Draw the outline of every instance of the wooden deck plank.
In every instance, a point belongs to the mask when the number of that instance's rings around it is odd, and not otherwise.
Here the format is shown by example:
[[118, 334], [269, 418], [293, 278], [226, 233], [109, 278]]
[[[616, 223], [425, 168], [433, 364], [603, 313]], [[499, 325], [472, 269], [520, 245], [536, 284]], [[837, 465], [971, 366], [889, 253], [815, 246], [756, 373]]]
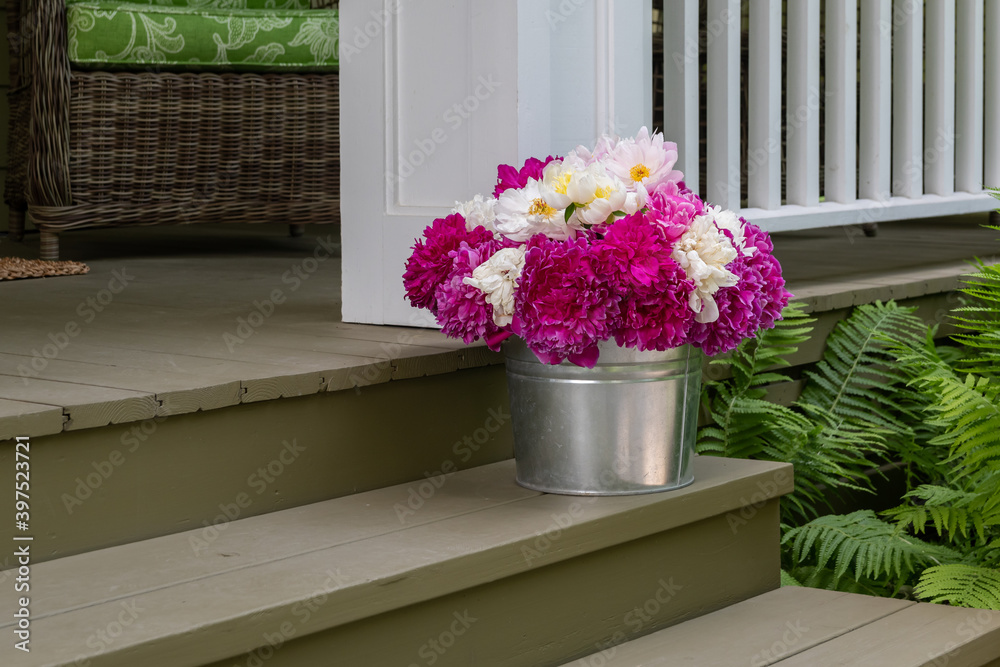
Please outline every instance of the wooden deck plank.
[[[306, 395], [320, 391], [325, 383], [323, 370], [316, 370], [297, 373], [293, 370], [289, 373], [289, 363], [250, 362], [193, 356], [186, 354], [125, 349], [111, 345], [98, 345], [75, 341], [58, 353], [58, 360], [75, 361], [115, 368], [138, 370], [156, 375], [167, 373], [189, 374], [204, 377], [204, 386], [233, 381], [242, 381], [244, 392], [241, 402], [250, 402], [272, 398]], [[12, 344], [9, 340], [0, 339], [0, 350], [14, 350], [23, 349], [16, 342]]]
[[[148, 371], [154, 373], [168, 373], [197, 374], [216, 380], [228, 380], [236, 378], [261, 378], [272, 377], [277, 365], [272, 364], [201, 357], [187, 354], [125, 349], [109, 344], [74, 342], [58, 352], [56, 359]], [[16, 337], [10, 338], [0, 338], [0, 354], [16, 354], [20, 356], [27, 356], [32, 353], [21, 343], [27, 336], [20, 338]], [[40, 352], [39, 358], [44, 359]]]
[[69, 418], [64, 425], [64, 430], [87, 428], [109, 424], [143, 420], [156, 416], [158, 405], [154, 394], [66, 382], [32, 379], [26, 384], [21, 382], [22, 378], [3, 376], [9, 379], [5, 382], [0, 382], [0, 398], [62, 406]]
[[[822, 590], [785, 587], [611, 648], [601, 654], [609, 667], [692, 664], [701, 667], [730, 667], [734, 665], [785, 665], [784, 658], [810, 649], [879, 619], [898, 613], [915, 603], [881, 598], [871, 598]], [[814, 666], [834, 664], [818, 661], [807, 664]], [[575, 661], [565, 666], [579, 664]]]
[[882, 273], [860, 274], [841, 279], [800, 282], [791, 288], [798, 299], [807, 301], [816, 310], [828, 310], [858, 303], [867, 303], [875, 300], [904, 299], [928, 294], [952, 291], [958, 287], [962, 276], [970, 273], [971, 267], [965, 260], [922, 268]]
[[26, 435], [40, 436], [62, 432], [64, 420], [64, 415], [62, 406], [26, 402], [8, 399], [0, 399], [0, 441]]
[[828, 667], [879, 667], [883, 665], [898, 665], [902, 667], [937, 667], [945, 664], [951, 667], [981, 667], [991, 661], [1000, 658], [1000, 612], [926, 604], [914, 604], [897, 613], [866, 624], [854, 631], [778, 662], [779, 667], [813, 667], [817, 665]]
[[[249, 495], [249, 505], [238, 510], [242, 519], [414, 480], [451, 465], [465, 469], [511, 458], [513, 448], [503, 371], [496, 367], [330, 394], [321, 394], [75, 431], [33, 440], [33, 465], [41, 474], [32, 476], [34, 522], [46, 529], [35, 534], [32, 563], [198, 528], [219, 519], [221, 504], [231, 504], [242, 492]], [[13, 445], [0, 442], [0, 470], [9, 465], [9, 480], [13, 483]], [[286, 440], [305, 448], [297, 458], [284, 453]], [[8, 543], [15, 526], [7, 523]]]
[[473, 368], [504, 363], [504, 356], [502, 352], [495, 352], [484, 346], [470, 346], [463, 349], [460, 354], [459, 369], [469, 368]]
[[289, 318], [275, 322], [275, 327], [292, 330], [302, 333], [318, 334], [390, 343], [401, 343], [453, 349], [461, 349], [466, 347], [465, 343], [456, 339], [449, 338], [436, 329], [392, 326], [382, 326], [347, 323], [336, 321], [293, 320]]
[[[512, 483], [514, 473], [510, 463], [501, 463], [405, 484], [222, 524], [220, 528], [191, 531], [113, 547], [115, 557], [109, 559], [105, 549], [35, 565], [37, 575], [32, 590], [32, 618], [39, 619], [97, 603], [116, 600], [184, 582], [195, 582], [211, 576], [389, 534], [539, 495]], [[11, 625], [14, 599], [0, 595], [0, 607], [5, 615], [0, 627]], [[82, 571], [89, 573], [85, 579], [75, 576]]]
[[[217, 360], [277, 365], [293, 365], [302, 370], [363, 367], [373, 361], [393, 359], [380, 344], [371, 341], [347, 340], [342, 348], [337, 340], [324, 340], [320, 337], [274, 334], [266, 338], [251, 337], [247, 342], [239, 343], [223, 339], [222, 332], [212, 333], [199, 332], [192, 323], [192, 328], [165, 334], [155, 330], [131, 329], [124, 325], [101, 331], [84, 330], [77, 339], [80, 343], [99, 344], [137, 352], [159, 352], [209, 358]], [[0, 343], [0, 351], [10, 352], [30, 343], [25, 334], [14, 334]], [[444, 351], [440, 348], [419, 346], [403, 346], [399, 355], [438, 355]]]
[[[748, 497], [788, 465], [718, 459], [700, 460], [696, 484], [670, 493], [595, 499], [536, 494], [408, 528], [320, 549], [299, 548], [297, 554], [266, 562], [227, 568], [215, 574], [133, 593], [120, 587], [109, 597], [49, 615], [35, 607], [32, 625], [38, 636], [58, 636], [60, 641], [41, 644], [31, 652], [31, 664], [46, 664], [75, 659], [85, 647], [87, 637], [126, 607], [155, 611], [133, 625], [110, 648], [119, 659], [107, 656], [102, 664], [133, 664], [165, 650], [162, 642], [183, 638], [187, 663], [228, 657], [253, 648], [247, 641], [260, 641], [261, 633], [273, 629], [275, 619], [286, 619], [303, 600], [314, 600], [320, 593], [328, 604], [317, 605], [309, 619], [296, 627], [299, 636], [380, 614], [626, 542], [738, 510], [741, 496]], [[536, 563], [525, 558], [523, 548], [552, 532], [556, 516], [573, 517]], [[122, 578], [129, 569], [150, 573], [147, 564], [121, 556], [117, 547], [103, 552], [105, 558], [117, 564]], [[66, 566], [71, 559], [39, 564], [33, 571], [35, 581], [53, 581], [46, 569]], [[172, 565], [175, 576], [192, 567], [204, 567], [193, 554]], [[438, 493], [455, 500], [468, 494], [445, 484]], [[254, 518], [228, 525], [220, 540], [237, 533]], [[511, 478], [510, 463], [492, 465], [493, 473]], [[66, 586], [87, 586], [88, 577], [77, 574]], [[326, 524], [302, 532], [302, 538], [333, 527]], [[262, 547], [270, 538], [262, 531], [252, 531]], [[10, 644], [0, 647], [0, 656], [13, 655]], [[790, 484], [777, 485], [776, 495], [790, 490]]]
[[[124, 355], [132, 355], [133, 359], [140, 359], [148, 354], [156, 353], [208, 360], [221, 365], [231, 362], [256, 366], [258, 371], [264, 367], [272, 367], [270, 374], [259, 375], [255, 379], [294, 376], [307, 372], [319, 372], [325, 376], [326, 372], [344, 371], [348, 374], [359, 372], [384, 360], [377, 358], [288, 348], [259, 346], [247, 343], [236, 348], [231, 354], [222, 342], [205, 341], [124, 330], [105, 331], [100, 337], [94, 337], [104, 345], [119, 350]], [[18, 344], [24, 340], [14, 337], [0, 341], [0, 350], [18, 349]], [[76, 346], [76, 341], [65, 349]], [[383, 381], [389, 381], [387, 375]]]
[[240, 403], [249, 403], [270, 400], [277, 398], [286, 398], [310, 395], [323, 391], [327, 382], [325, 378], [331, 372], [317, 371], [279, 375], [274, 375], [272, 370], [272, 375], [253, 379], [241, 380], [242, 392]]
[[[155, 595], [168, 584], [203, 586], [212, 578], [238, 575], [249, 567], [281, 571], [294, 578], [297, 568], [288, 568], [288, 560], [301, 558], [311, 563], [350, 565], [352, 584], [381, 586], [397, 572], [465, 553], [477, 561], [489, 547], [502, 549], [481, 569], [463, 567], [461, 577], [495, 579], [510, 573], [554, 563], [580, 553], [601, 548], [602, 542], [630, 535], [636, 538], [737, 509], [740, 495], [731, 490], [759, 493], [761, 482], [772, 481], [779, 470], [785, 472], [788, 483], [774, 486], [774, 499], [791, 489], [790, 465], [699, 456], [695, 484], [664, 494], [649, 494], [608, 498], [558, 496], [524, 490], [514, 484], [513, 460], [455, 473], [434, 492], [424, 492], [426, 505], [407, 515], [412, 492], [420, 496], [420, 481], [228, 523], [216, 533], [196, 530], [37, 564], [32, 618], [40, 619], [145, 593]], [[563, 536], [543, 552], [526, 559], [519, 540], [551, 532], [556, 517], [565, 515], [574, 519], [564, 530], [579, 532], [575, 537]], [[0, 619], [13, 618], [14, 597], [0, 597]], [[596, 535], [611, 516], [619, 523], [616, 535]], [[277, 584], [270, 593], [278, 600], [284, 594]], [[82, 562], [87, 578], [70, 576], [81, 571], [76, 564]], [[432, 594], [418, 583], [417, 595]], [[0, 620], [0, 629], [12, 625], [15, 621]], [[160, 563], [161, 568], [149, 568], [150, 561]], [[346, 611], [350, 617], [363, 610]]]
[[[0, 353], [0, 386], [12, 382], [26, 387], [39, 380], [47, 380], [134, 391], [154, 395], [161, 406], [159, 414], [167, 415], [219, 408], [240, 403], [242, 391], [239, 380], [221, 382], [198, 376], [161, 371], [154, 374], [143, 369], [52, 359], [48, 359], [41, 370], [32, 370], [30, 357]], [[27, 369], [28, 375], [22, 374]]]

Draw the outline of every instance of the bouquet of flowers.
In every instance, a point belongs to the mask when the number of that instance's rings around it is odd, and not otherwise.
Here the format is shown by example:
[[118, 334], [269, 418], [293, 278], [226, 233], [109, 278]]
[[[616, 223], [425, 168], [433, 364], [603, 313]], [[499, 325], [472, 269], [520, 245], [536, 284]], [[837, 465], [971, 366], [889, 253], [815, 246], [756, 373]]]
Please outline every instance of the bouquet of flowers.
[[789, 297], [767, 233], [728, 210], [706, 204], [684, 185], [681, 172], [673, 168], [677, 158], [676, 145], [643, 128], [634, 138], [601, 137], [593, 151], [581, 146], [562, 158], [528, 159], [520, 169], [501, 164], [494, 194], [457, 204], [451, 216], [434, 220], [414, 246], [403, 277], [408, 299], [415, 307], [430, 309], [445, 333], [470, 343], [481, 338], [495, 351], [506, 337], [517, 334], [544, 363], [557, 364], [565, 360], [590, 368], [597, 362], [599, 342], [613, 338], [620, 346], [662, 351], [688, 343], [713, 355], [735, 348], [740, 341], [774, 325]]

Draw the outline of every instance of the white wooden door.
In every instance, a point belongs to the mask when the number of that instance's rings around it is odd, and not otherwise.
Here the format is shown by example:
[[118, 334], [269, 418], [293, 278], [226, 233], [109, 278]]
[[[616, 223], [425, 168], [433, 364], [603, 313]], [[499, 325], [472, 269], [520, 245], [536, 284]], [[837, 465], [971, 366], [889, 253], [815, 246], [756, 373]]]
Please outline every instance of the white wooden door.
[[651, 120], [651, 0], [349, 0], [341, 3], [341, 186], [343, 257], [343, 319], [348, 322], [434, 326], [428, 314], [411, 308], [405, 300], [401, 277], [412, 242], [434, 218], [448, 214], [456, 202], [492, 192], [498, 163], [515, 164], [529, 157], [565, 152], [581, 143], [590, 143], [607, 130], [629, 135]]

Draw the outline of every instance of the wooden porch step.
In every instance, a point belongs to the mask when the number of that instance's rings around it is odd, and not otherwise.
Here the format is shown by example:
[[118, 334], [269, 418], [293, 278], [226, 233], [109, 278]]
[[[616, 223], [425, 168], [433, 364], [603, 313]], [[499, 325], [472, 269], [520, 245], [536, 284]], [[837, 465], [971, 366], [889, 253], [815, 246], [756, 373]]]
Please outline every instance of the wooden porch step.
[[619, 645], [611, 641], [598, 653], [570, 662], [565, 666], [603, 665], [607, 667], [642, 667], [688, 665], [703, 667], [730, 667], [736, 665], [794, 667], [997, 667], [1000, 663], [1000, 612], [961, 608], [796, 587], [786, 587], [763, 594], [721, 610]]
[[[554, 665], [581, 654], [607, 635], [637, 636], [777, 588], [779, 576], [777, 498], [792, 488], [790, 465], [696, 456], [696, 482], [686, 488], [658, 494], [604, 498], [584, 498], [542, 494], [515, 486], [513, 462], [504, 462], [214, 526], [35, 564], [30, 568], [30, 592], [14, 593], [15, 570], [4, 571], [0, 597], [0, 664], [113, 666], [284, 665]], [[30, 654], [17, 650], [13, 640], [21, 596], [29, 597]]]

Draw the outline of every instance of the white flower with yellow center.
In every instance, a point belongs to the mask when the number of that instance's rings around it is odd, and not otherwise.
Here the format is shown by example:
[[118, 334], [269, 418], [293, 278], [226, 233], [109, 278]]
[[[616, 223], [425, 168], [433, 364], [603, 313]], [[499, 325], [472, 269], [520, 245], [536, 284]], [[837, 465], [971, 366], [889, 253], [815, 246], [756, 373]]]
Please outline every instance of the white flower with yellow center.
[[543, 176], [539, 186], [539, 190], [546, 203], [551, 207], [558, 210], [565, 210], [570, 204], [574, 203], [568, 191], [577, 168], [562, 160], [554, 160], [543, 168]]
[[622, 180], [630, 191], [634, 191], [639, 185], [643, 185], [648, 192], [661, 183], [669, 181], [680, 181], [683, 177], [682, 172], [673, 169], [678, 157], [676, 144], [672, 142], [665, 142], [662, 133], [657, 132], [651, 136], [644, 126], [634, 138], [625, 139], [617, 143], [604, 160], [608, 171]]
[[596, 163], [583, 170], [576, 171], [569, 184], [567, 192], [571, 197], [576, 205], [573, 215], [570, 220], [571, 225], [589, 226], [606, 224], [614, 213], [624, 209], [627, 201], [627, 192], [624, 184], [616, 177], [608, 173], [602, 164]]
[[530, 178], [524, 188], [516, 189], [508, 189], [501, 194], [495, 208], [495, 229], [510, 240], [521, 242], [525, 241], [535, 234], [542, 233], [555, 240], [566, 240], [572, 233], [565, 220], [564, 211], [548, 204], [541, 194], [539, 182]]
[[496, 216], [495, 209], [498, 201], [494, 198], [485, 199], [481, 194], [477, 194], [472, 200], [465, 202], [456, 202], [452, 213], [461, 214], [466, 222], [467, 231], [473, 231], [477, 226], [481, 226], [490, 231], [495, 231], [494, 223]]
[[713, 296], [720, 288], [734, 286], [738, 281], [738, 277], [724, 267], [737, 257], [737, 251], [729, 239], [715, 224], [711, 216], [702, 214], [694, 219], [690, 227], [677, 241], [672, 252], [672, 257], [684, 270], [688, 278], [694, 282], [695, 288], [689, 298], [689, 305], [696, 314], [695, 321], [702, 323], [711, 323], [719, 318], [719, 310]]
[[574, 211], [568, 222], [571, 228], [577, 229], [606, 223], [615, 211], [622, 211], [626, 204], [627, 194], [624, 184], [618, 179], [607, 172], [601, 163], [596, 163], [580, 169], [574, 169], [563, 163], [554, 166], [555, 162], [548, 164], [543, 173], [543, 180], [540, 190], [545, 200], [550, 206], [566, 208], [573, 204]]
[[721, 207], [709, 205], [705, 210], [704, 215], [711, 218], [715, 224], [720, 229], [727, 230], [732, 234], [733, 238], [732, 243], [744, 256], [751, 256], [758, 249], [754, 246], [746, 247], [745, 231], [742, 223], [736, 213], [730, 210], [721, 209]]
[[463, 282], [485, 293], [487, 302], [493, 307], [493, 320], [496, 325], [502, 327], [511, 324], [514, 310], [514, 295], [525, 261], [525, 245], [515, 248], [504, 248], [496, 252], [485, 262], [474, 269], [472, 276], [464, 278]]

